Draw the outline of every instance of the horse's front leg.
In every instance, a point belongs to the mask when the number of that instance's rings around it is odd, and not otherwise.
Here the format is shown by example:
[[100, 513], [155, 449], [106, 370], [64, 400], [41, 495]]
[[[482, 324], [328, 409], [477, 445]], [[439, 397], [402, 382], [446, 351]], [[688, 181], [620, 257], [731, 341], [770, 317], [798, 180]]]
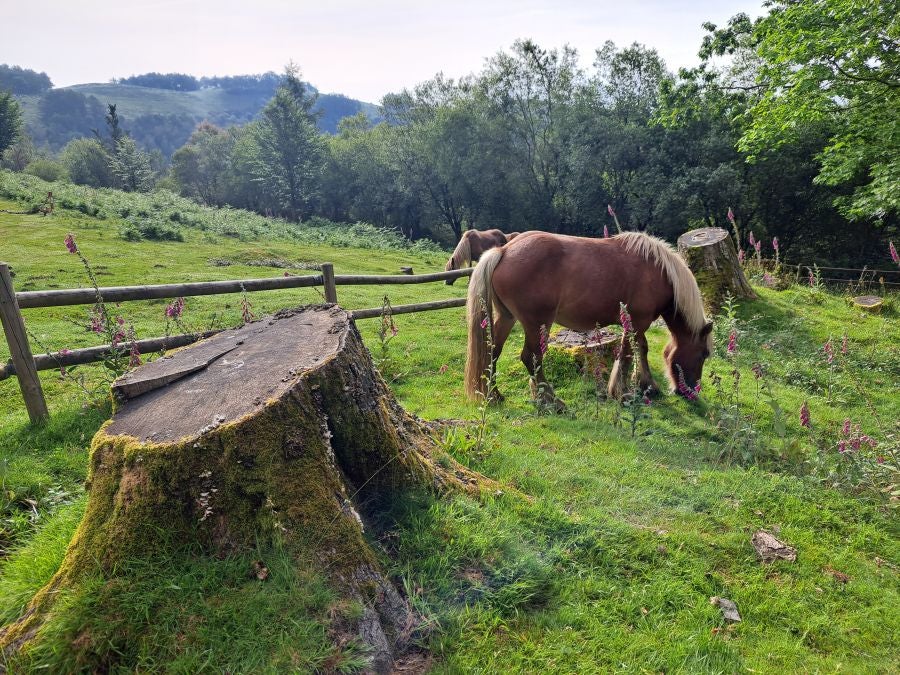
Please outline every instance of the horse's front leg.
[[542, 340], [541, 335], [542, 330], [546, 330], [545, 325], [537, 328], [526, 328], [525, 343], [521, 356], [522, 361], [531, 376], [530, 383], [533, 398], [542, 406], [559, 413], [564, 412], [566, 407], [564, 402], [556, 396], [552, 386], [546, 378], [544, 373], [543, 364]]
[[659, 389], [651, 373], [648, 360], [648, 343], [644, 331], [636, 334], [636, 340], [639, 352], [639, 384], [641, 391], [651, 395], [655, 395], [659, 393]]

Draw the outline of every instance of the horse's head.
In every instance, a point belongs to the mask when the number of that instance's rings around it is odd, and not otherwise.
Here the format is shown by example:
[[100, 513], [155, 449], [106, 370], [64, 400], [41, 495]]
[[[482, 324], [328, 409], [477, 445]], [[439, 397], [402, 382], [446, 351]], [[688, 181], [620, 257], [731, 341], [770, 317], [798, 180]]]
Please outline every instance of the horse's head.
[[[450, 271], [458, 269], [471, 264], [473, 257], [470, 239], [473, 231], [467, 230], [462, 236], [456, 248], [445, 266], [445, 271]], [[456, 279], [448, 279], [444, 282], [448, 285], [452, 285]]]
[[[445, 266], [445, 271], [451, 271], [457, 269], [457, 264], [455, 255], [452, 255], [448, 260]], [[446, 285], [453, 285], [455, 278], [445, 280]]]
[[672, 338], [664, 349], [663, 354], [666, 363], [668, 375], [674, 390], [690, 400], [695, 400], [699, 394], [704, 362], [710, 355], [712, 347], [711, 335], [713, 326], [712, 322], [707, 322], [699, 333], [684, 332], [680, 334], [672, 333]]

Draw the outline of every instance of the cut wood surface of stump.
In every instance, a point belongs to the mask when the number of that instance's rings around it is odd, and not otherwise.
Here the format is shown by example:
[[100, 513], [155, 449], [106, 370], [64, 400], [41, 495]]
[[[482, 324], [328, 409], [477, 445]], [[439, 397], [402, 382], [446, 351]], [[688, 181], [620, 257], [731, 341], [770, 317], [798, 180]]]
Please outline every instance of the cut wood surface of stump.
[[857, 296], [852, 299], [854, 306], [869, 312], [880, 312], [883, 304], [883, 300], [881, 297], [872, 295], [868, 295], [864, 296]]
[[32, 602], [22, 619], [0, 631], [0, 647], [7, 653], [35, 637], [57, 591], [74, 584], [87, 572], [98, 568], [113, 575], [118, 562], [181, 544], [201, 546], [210, 556], [253, 549], [268, 533], [316, 562], [338, 593], [366, 608], [355, 626], [360, 640], [369, 647], [374, 671], [386, 672], [419, 621], [405, 598], [386, 576], [364, 532], [368, 514], [404, 490], [425, 488], [435, 492], [496, 490], [497, 485], [443, 455], [422, 424], [402, 409], [375, 368], [356, 328], [346, 312], [333, 304], [294, 309], [224, 332], [132, 371], [114, 384], [119, 409], [92, 441], [86, 512], [57, 574]]
[[722, 305], [727, 294], [737, 299], [756, 297], [741, 267], [733, 241], [727, 231], [721, 228], [702, 228], [687, 232], [679, 237], [677, 244], [678, 251], [683, 255], [695, 277], [704, 299], [707, 311], [711, 314], [716, 312]]

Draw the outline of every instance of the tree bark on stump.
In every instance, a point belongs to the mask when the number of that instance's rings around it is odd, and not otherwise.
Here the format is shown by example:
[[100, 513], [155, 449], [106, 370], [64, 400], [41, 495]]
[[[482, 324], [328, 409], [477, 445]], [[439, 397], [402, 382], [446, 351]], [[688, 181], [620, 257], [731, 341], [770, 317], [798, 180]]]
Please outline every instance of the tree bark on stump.
[[393, 492], [422, 487], [440, 492], [495, 490], [498, 485], [462, 467], [440, 452], [423, 426], [401, 408], [376, 370], [352, 320], [340, 307], [324, 305], [282, 311], [274, 316], [220, 334], [138, 368], [116, 382], [113, 389], [119, 403], [112, 419], [94, 436], [91, 449], [86, 511], [57, 574], [34, 598], [23, 617], [0, 632], [0, 647], [8, 654], [36, 636], [57, 592], [76, 583], [88, 571], [100, 569], [112, 575], [118, 561], [145, 556], [156, 549], [198, 542], [210, 556], [255, 549], [261, 537], [279, 541], [295, 550], [311, 553], [342, 597], [360, 601], [365, 609], [354, 629], [371, 649], [373, 670], [386, 672], [419, 620], [404, 597], [386, 576], [364, 534], [364, 520]]
[[721, 228], [702, 228], [687, 232], [679, 237], [677, 244], [678, 251], [684, 256], [698, 283], [708, 313], [715, 314], [723, 304], [726, 294], [730, 293], [735, 298], [752, 298], [756, 297], [742, 270], [735, 247], [727, 231]]

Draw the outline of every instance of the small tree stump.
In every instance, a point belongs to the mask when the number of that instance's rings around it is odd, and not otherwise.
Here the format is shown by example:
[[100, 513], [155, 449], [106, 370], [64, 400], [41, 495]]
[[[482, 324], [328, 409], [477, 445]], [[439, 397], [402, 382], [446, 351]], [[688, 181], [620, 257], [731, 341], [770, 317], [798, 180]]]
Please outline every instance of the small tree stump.
[[879, 313], [883, 305], [883, 300], [880, 296], [868, 295], [866, 296], [857, 296], [852, 299], [853, 304], [860, 309], [870, 312]]
[[694, 275], [703, 296], [707, 312], [715, 314], [723, 304], [726, 294], [730, 293], [735, 298], [752, 298], [756, 297], [741, 268], [733, 242], [727, 231], [721, 228], [702, 228], [687, 232], [679, 237], [677, 244], [678, 251], [683, 255]]
[[401, 408], [373, 365], [356, 327], [346, 312], [333, 304], [295, 309], [224, 332], [141, 367], [121, 378], [113, 388], [120, 403], [111, 421], [98, 432], [92, 442], [86, 512], [56, 576], [36, 596], [23, 617], [0, 632], [0, 647], [6, 653], [32, 640], [59, 593], [97, 570], [114, 578], [117, 563], [183, 544], [201, 547], [209, 556], [254, 549], [268, 535], [305, 559], [316, 560], [341, 597], [360, 602], [365, 610], [354, 626], [360, 640], [371, 648], [373, 670], [387, 672], [419, 618], [384, 572], [364, 533], [364, 521], [390, 498], [409, 488], [476, 493], [498, 486], [468, 470], [441, 453], [425, 428]]
[[570, 356], [575, 362], [581, 372], [586, 371], [595, 375], [608, 373], [615, 358], [615, 351], [621, 340], [621, 336], [602, 328], [587, 332], [581, 332], [563, 328], [551, 335], [548, 344], [548, 350], [558, 350]]

